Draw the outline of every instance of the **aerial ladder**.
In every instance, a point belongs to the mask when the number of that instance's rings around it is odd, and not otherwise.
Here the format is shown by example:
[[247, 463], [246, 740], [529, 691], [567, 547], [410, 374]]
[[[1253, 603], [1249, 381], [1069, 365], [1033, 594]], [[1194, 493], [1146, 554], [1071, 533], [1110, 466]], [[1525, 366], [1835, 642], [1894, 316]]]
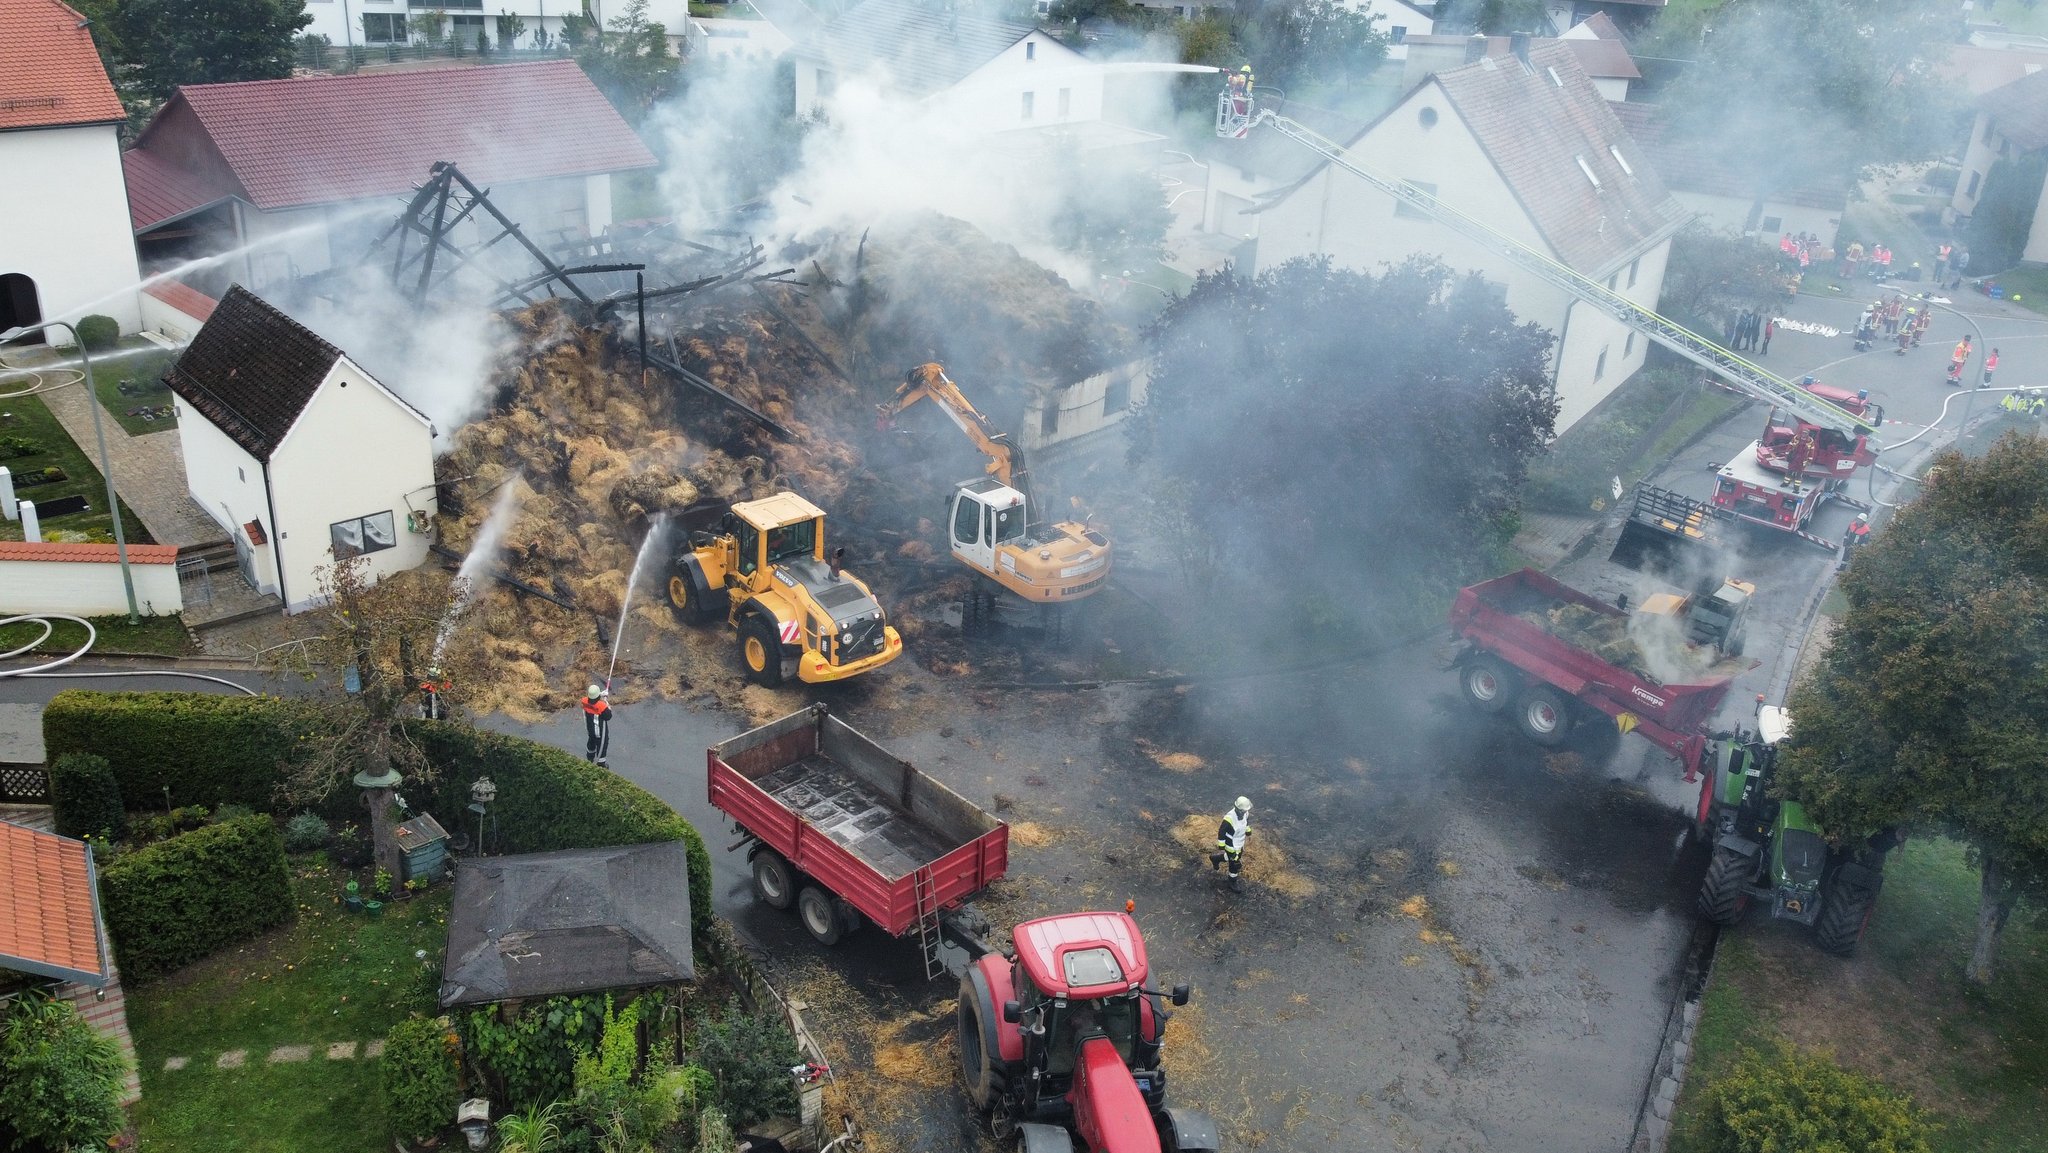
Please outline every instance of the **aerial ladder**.
[[[887, 428], [899, 414], [925, 399], [938, 406], [988, 459], [985, 476], [958, 483], [947, 503], [946, 531], [950, 554], [992, 584], [1029, 603], [1054, 606], [1078, 602], [1102, 590], [1110, 573], [1112, 545], [1101, 531], [1079, 522], [1047, 523], [1043, 507], [1033, 492], [1021, 449], [972, 405], [939, 364], [928, 363], [910, 370], [890, 401], [878, 406], [881, 424]], [[968, 598], [967, 617], [974, 617], [988, 590], [980, 588]]]
[[1880, 410], [1860, 393], [1839, 403], [1806, 387], [1784, 379], [1481, 222], [1410, 183], [1386, 177], [1359, 165], [1341, 146], [1273, 110], [1258, 108], [1251, 90], [1232, 86], [1219, 95], [1215, 134], [1225, 139], [1243, 139], [1262, 125], [1289, 137], [1337, 167], [1543, 282], [1607, 314], [1626, 327], [1715, 375], [1740, 393], [1773, 406], [1766, 433], [1779, 429], [1781, 411], [1792, 419], [1790, 436], [1767, 434], [1719, 470], [1714, 497], [1702, 510], [1713, 517], [1741, 520], [1784, 531], [1826, 548], [1836, 546], [1806, 530], [1814, 513], [1831, 499], [1867, 511], [1869, 506], [1846, 496], [1846, 483], [1858, 467], [1874, 463], [1879, 448], [1867, 443]]

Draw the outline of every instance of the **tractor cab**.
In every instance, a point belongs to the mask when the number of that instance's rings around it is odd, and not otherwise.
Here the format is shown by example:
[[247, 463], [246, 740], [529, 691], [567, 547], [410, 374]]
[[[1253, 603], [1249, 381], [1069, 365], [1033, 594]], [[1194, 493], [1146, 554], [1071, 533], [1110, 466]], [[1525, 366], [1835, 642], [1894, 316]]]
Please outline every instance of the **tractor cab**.
[[[1836, 430], [1808, 424], [1774, 407], [1767, 421], [1767, 427], [1756, 448], [1757, 462], [1772, 471], [1818, 477], [1846, 476], [1876, 460], [1876, 453], [1868, 445], [1866, 432], [1852, 437]], [[1853, 391], [1819, 383], [1807, 376], [1799, 384], [1806, 391], [1846, 413], [1872, 429], [1882, 426], [1883, 407], [1870, 400], [1868, 390]]]

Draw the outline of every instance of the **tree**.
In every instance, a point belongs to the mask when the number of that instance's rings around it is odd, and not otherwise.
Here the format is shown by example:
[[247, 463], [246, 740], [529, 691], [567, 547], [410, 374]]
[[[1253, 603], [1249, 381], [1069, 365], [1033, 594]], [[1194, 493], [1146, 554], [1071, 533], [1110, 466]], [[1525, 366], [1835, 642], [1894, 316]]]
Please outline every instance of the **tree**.
[[[636, 123], [670, 90], [677, 60], [670, 53], [665, 26], [648, 19], [648, 0], [631, 0], [622, 13], [608, 21], [604, 34], [593, 36], [578, 31], [578, 61], [592, 81], [626, 119]], [[564, 36], [569, 36], [569, 25], [565, 23]]]
[[1783, 795], [1801, 801], [1831, 835], [1850, 840], [1906, 822], [1942, 830], [1965, 843], [1981, 872], [1978, 928], [1966, 974], [1972, 982], [1989, 983], [2001, 931], [2017, 899], [2048, 880], [2048, 791], [2041, 782], [2048, 759], [2048, 440], [2013, 433], [1976, 461], [1949, 452], [1938, 461], [1939, 475], [1856, 559], [1841, 583], [1849, 605], [1825, 659], [1790, 697], [1796, 728], [1779, 763]]
[[312, 15], [294, 0], [119, 0], [114, 10], [117, 37], [139, 91], [155, 101], [165, 99], [180, 85], [282, 78], [292, 75], [296, 34], [312, 22]]
[[1729, 230], [1718, 230], [1696, 221], [1674, 236], [1660, 303], [1663, 312], [1688, 323], [1710, 321], [1719, 310], [1745, 308], [1774, 298], [1778, 292], [1775, 251], [1764, 247], [1757, 239]]
[[1547, 35], [1554, 34], [1542, 0], [1440, 0], [1436, 7], [1434, 26], [1439, 33], [1447, 34], [1476, 32], [1491, 35], [1502, 35], [1519, 32]]
[[1147, 162], [1106, 160], [1089, 161], [1069, 153], [1054, 163], [1062, 177], [1045, 182], [1044, 188], [1059, 198], [1050, 215], [1052, 239], [1063, 250], [1091, 257], [1100, 268], [1126, 269], [1147, 267], [1158, 261], [1171, 220], [1164, 189]]
[[1261, 591], [1224, 590], [1243, 604], [1272, 603], [1276, 620], [1302, 625], [1307, 603], [1331, 605], [1333, 629], [1348, 630], [1408, 613], [1492, 567], [1497, 550], [1516, 529], [1527, 460], [1550, 436], [1557, 402], [1543, 368], [1552, 337], [1535, 324], [1521, 325], [1488, 287], [1432, 261], [1413, 259], [1378, 276], [1335, 268], [1324, 258], [1301, 258], [1249, 278], [1228, 270], [1203, 277], [1147, 331], [1156, 351], [1146, 401], [1130, 427], [1133, 457], [1186, 486], [1221, 556], [1257, 558], [1235, 572]]
[[116, 1042], [93, 1029], [70, 1004], [31, 990], [15, 997], [0, 1016], [0, 1100], [7, 1102], [0, 1114], [0, 1145], [10, 1149], [63, 1149], [102, 1145], [122, 1129], [126, 1120], [120, 1106], [128, 1066]]
[[1374, 68], [1383, 58], [1391, 36], [1375, 27], [1378, 17], [1358, 12], [1332, 0], [1277, 0], [1254, 7], [1235, 34], [1260, 83], [1283, 88], [1348, 81]]
[[1995, 160], [1986, 176], [1984, 187], [1966, 233], [1973, 274], [1988, 274], [2003, 271], [2019, 263], [2032, 228], [2044, 180], [2048, 175], [2048, 152], [2037, 151]]
[[1757, 196], [1797, 187], [1847, 188], [1866, 168], [1936, 157], [1953, 144], [1956, 128], [1949, 89], [1934, 76], [1926, 47], [1948, 39], [1934, 8], [1917, 0], [1808, 0], [1790, 5], [1751, 0], [1731, 0], [1689, 39], [1663, 44], [1657, 55], [1695, 60], [1673, 81], [1662, 102], [1669, 111], [1672, 140], [1747, 183]]

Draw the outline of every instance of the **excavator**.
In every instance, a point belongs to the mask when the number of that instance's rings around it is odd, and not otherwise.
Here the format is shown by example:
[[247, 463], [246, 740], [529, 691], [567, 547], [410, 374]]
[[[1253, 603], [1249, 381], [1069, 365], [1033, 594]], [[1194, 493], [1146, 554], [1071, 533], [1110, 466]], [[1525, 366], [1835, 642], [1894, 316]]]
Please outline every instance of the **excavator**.
[[996, 590], [1006, 591], [1028, 603], [1055, 606], [1078, 602], [1099, 592], [1110, 576], [1112, 543], [1101, 531], [1079, 522], [1046, 523], [1042, 505], [1034, 495], [1021, 450], [972, 405], [938, 363], [927, 363], [910, 370], [890, 401], [879, 406], [879, 423], [886, 429], [903, 412], [924, 399], [936, 404], [988, 459], [985, 476], [958, 483], [947, 503], [946, 531], [950, 554], [985, 579], [968, 600], [967, 618], [974, 618], [984, 600], [992, 606]]
[[1638, 519], [1670, 519], [1670, 509], [1645, 510], [1642, 502], [1683, 503], [1676, 520], [1696, 528], [1717, 521], [1738, 521], [1775, 529], [1833, 551], [1835, 543], [1808, 531], [1814, 513], [1831, 501], [1868, 512], [1870, 506], [1847, 495], [1847, 482], [1859, 466], [1874, 463], [1879, 447], [1867, 443], [1883, 416], [1866, 394], [1790, 382], [1436, 198], [1416, 184], [1387, 177], [1359, 165], [1343, 147], [1269, 108], [1260, 108], [1251, 87], [1231, 85], [1219, 95], [1214, 130], [1222, 139], [1244, 139], [1263, 126], [1291, 138], [1332, 165], [1393, 198], [1399, 206], [1434, 220], [1542, 282], [1610, 316], [1625, 327], [1719, 377], [1742, 394], [1773, 406], [1764, 435], [1719, 470], [1711, 502], [1699, 502], [1644, 485], [1638, 489]]

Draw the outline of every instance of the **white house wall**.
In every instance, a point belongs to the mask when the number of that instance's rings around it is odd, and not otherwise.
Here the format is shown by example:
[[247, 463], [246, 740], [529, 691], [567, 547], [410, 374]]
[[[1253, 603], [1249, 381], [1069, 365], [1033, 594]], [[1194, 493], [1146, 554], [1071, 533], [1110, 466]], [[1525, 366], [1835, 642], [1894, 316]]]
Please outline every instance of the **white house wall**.
[[[1560, 432], [1570, 428], [1645, 364], [1650, 343], [1607, 313], [1588, 304], [1573, 302], [1563, 328], [1551, 329], [1563, 336], [1563, 345], [1554, 353], [1560, 405], [1555, 427]], [[1615, 274], [1615, 292], [1654, 312], [1668, 262], [1671, 243], [1668, 239], [1645, 252], [1635, 264], [1636, 284], [1630, 286], [1628, 265]]]
[[792, 46], [791, 38], [765, 19], [691, 18], [687, 21], [689, 54], [693, 60], [709, 60], [733, 58], [750, 59], [771, 59]]
[[[306, 0], [303, 10], [315, 19], [302, 33], [325, 35], [334, 47], [356, 46], [369, 48], [373, 62], [387, 46], [385, 42], [368, 43], [361, 18], [367, 13], [394, 15], [404, 19], [418, 12], [403, 0]], [[531, 49], [535, 31], [544, 31], [552, 38], [559, 36], [564, 15], [581, 13], [580, 5], [571, 0], [493, 0], [488, 9], [442, 9], [444, 32], [448, 25], [446, 17], [457, 15], [484, 16], [484, 32], [494, 47], [501, 47], [496, 21], [500, 12], [518, 16], [525, 26], [514, 48]], [[677, 38], [682, 36], [684, 0], [652, 0], [647, 17]]]
[[0, 244], [0, 275], [19, 272], [34, 280], [43, 320], [75, 320], [87, 314], [106, 314], [119, 322], [123, 332], [136, 332], [140, 322], [137, 285], [140, 281], [115, 125], [99, 125], [0, 132], [0, 226], [6, 233]]
[[[1129, 413], [1144, 403], [1149, 387], [1149, 361], [1142, 360], [1114, 368], [1061, 389], [1041, 392], [1027, 405], [1019, 442], [1029, 452], [1044, 451], [1118, 426]], [[1123, 397], [1115, 410], [1106, 408], [1106, 401], [1114, 385]], [[1049, 429], [1046, 420], [1046, 407], [1057, 406], [1057, 413]]]
[[2004, 143], [1988, 113], [1980, 110], [1973, 120], [1967, 145], [1963, 152], [1958, 180], [1951, 202], [1953, 212], [1965, 217], [1973, 215], [1992, 165], [1999, 158]]
[[[1345, 0], [1343, 6], [1350, 10], [1379, 18], [1375, 30], [1393, 37], [1398, 31], [1401, 37], [1434, 35], [1434, 21], [1430, 16], [1398, 0]], [[1387, 60], [1406, 60], [1408, 52], [1405, 44], [1396, 42], [1390, 44], [1387, 50]]]
[[321, 571], [333, 563], [330, 527], [338, 522], [391, 511], [396, 546], [366, 555], [365, 573], [371, 580], [416, 566], [426, 560], [429, 536], [407, 531], [408, 494], [413, 508], [433, 509], [432, 435], [427, 425], [380, 389], [345, 357], [338, 362], [272, 455], [271, 470], [285, 575], [287, 612], [303, 611], [319, 602]]
[[[1082, 57], [1042, 32], [1034, 32], [976, 70], [952, 88], [931, 98], [935, 106], [954, 112], [989, 131], [1101, 120], [1103, 113], [1103, 75]], [[1024, 114], [1024, 94], [1032, 94], [1030, 116]], [[1066, 110], [1061, 112], [1060, 92], [1067, 93]]]
[[1801, 205], [1766, 199], [1754, 227], [1746, 227], [1753, 202], [1750, 198], [1716, 195], [1672, 189], [1671, 194], [1681, 205], [1711, 227], [1754, 233], [1759, 242], [1775, 247], [1778, 238], [1785, 232], [1814, 234], [1831, 245], [1840, 221], [1841, 210]]
[[[123, 615], [128, 611], [127, 590], [118, 561], [34, 561], [0, 558], [0, 614], [37, 613], [65, 613], [87, 616]], [[128, 568], [138, 610], [144, 616], [168, 616], [182, 611], [181, 591], [175, 563], [142, 563], [131, 560]]]
[[2044, 180], [2043, 187], [2038, 198], [2028, 239], [2021, 258], [2029, 262], [2048, 262], [2048, 213], [2044, 213], [2043, 208], [2048, 205], [2048, 180]]
[[252, 547], [254, 583], [259, 592], [279, 595], [277, 569], [273, 553], [277, 536], [265, 493], [263, 468], [259, 462], [180, 397], [174, 398], [180, 444], [189, 491], [195, 502], [233, 538], [248, 546], [244, 525], [252, 521], [261, 525], [266, 544]]

